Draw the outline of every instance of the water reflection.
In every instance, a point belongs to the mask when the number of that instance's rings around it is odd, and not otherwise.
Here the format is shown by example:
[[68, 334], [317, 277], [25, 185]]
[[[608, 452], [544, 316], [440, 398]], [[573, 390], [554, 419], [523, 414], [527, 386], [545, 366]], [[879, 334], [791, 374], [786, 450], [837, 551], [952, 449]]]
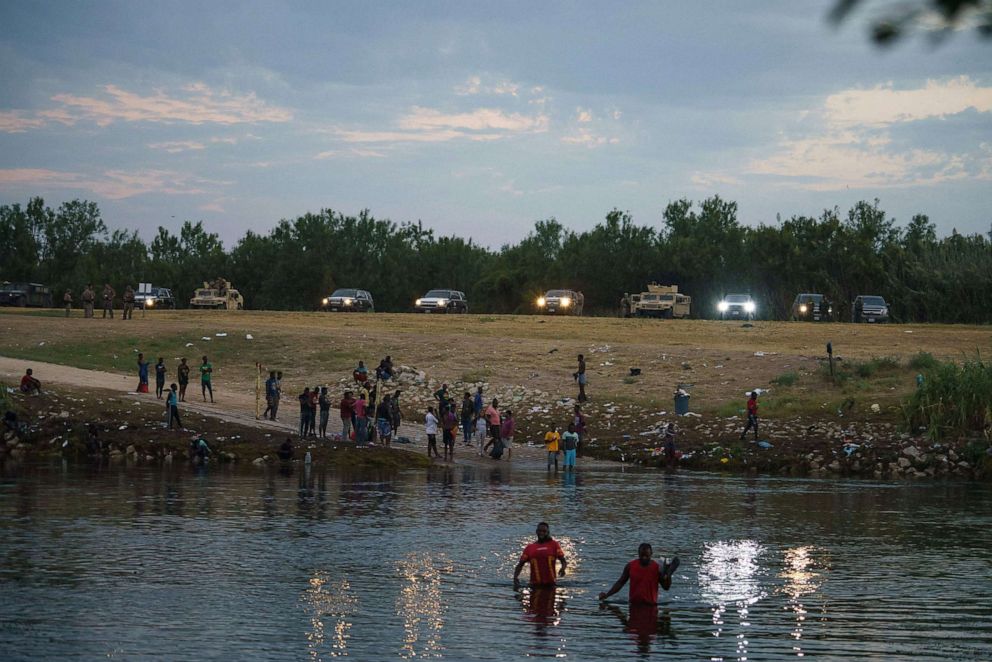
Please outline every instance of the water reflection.
[[785, 550], [784, 556], [784, 568], [780, 576], [785, 581], [780, 591], [788, 596], [789, 606], [794, 615], [795, 623], [791, 635], [794, 640], [793, 650], [798, 658], [805, 656], [801, 644], [807, 611], [804, 605], [804, 596], [814, 593], [820, 586], [819, 573], [814, 572], [813, 548], [809, 546], [804, 546]]
[[451, 573], [453, 569], [450, 561], [442, 554], [434, 555], [420, 552], [410, 554], [398, 563], [397, 569], [403, 583], [396, 601], [396, 613], [403, 619], [404, 637], [399, 654], [404, 659], [443, 656], [442, 634], [447, 608], [443, 600], [441, 588], [442, 575]]
[[[748, 647], [747, 630], [750, 626], [749, 615], [750, 606], [767, 595], [760, 587], [758, 575], [759, 570], [758, 559], [764, 550], [760, 543], [750, 540], [708, 542], [705, 546], [699, 571], [700, 592], [703, 598], [713, 604], [712, 610], [713, 634], [717, 638], [724, 634], [727, 608], [734, 608], [737, 614], [736, 641], [736, 660], [746, 660]], [[722, 660], [722, 657], [713, 657], [712, 660]]]
[[600, 610], [611, 614], [617, 618], [623, 626], [623, 632], [632, 635], [636, 643], [638, 653], [642, 655], [650, 655], [652, 643], [657, 640], [658, 636], [672, 637], [671, 620], [670, 612], [666, 609], [660, 610], [658, 605], [640, 604], [630, 604], [628, 613], [615, 604], [601, 603]]
[[308, 646], [308, 655], [311, 659], [319, 660], [329, 657], [347, 656], [352, 622], [358, 606], [358, 597], [352, 590], [349, 582], [345, 579], [331, 581], [325, 572], [317, 572], [309, 579], [309, 585], [301, 599], [309, 617], [310, 628], [307, 634]]
[[521, 602], [525, 620], [533, 624], [536, 648], [531, 650], [530, 655], [545, 657], [565, 657], [566, 639], [564, 632], [557, 628], [561, 625], [562, 615], [565, 610], [566, 598], [563, 589], [553, 586], [529, 586], [516, 590], [516, 597]]

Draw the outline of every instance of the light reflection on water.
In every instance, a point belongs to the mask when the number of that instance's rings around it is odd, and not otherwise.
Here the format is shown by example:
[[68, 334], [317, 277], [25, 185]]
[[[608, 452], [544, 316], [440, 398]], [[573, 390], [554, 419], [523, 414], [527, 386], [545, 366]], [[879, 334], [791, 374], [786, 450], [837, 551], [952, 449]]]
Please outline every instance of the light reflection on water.
[[[887, 484], [582, 471], [568, 481], [503, 465], [492, 469], [433, 467], [429, 471], [345, 476], [319, 471], [156, 470], [124, 467], [103, 471], [43, 467], [3, 474], [0, 490], [0, 647], [4, 659], [83, 657], [139, 658], [158, 654], [174, 659], [509, 659], [527, 657], [611, 659], [660, 653], [688, 659], [780, 659], [797, 657], [955, 659], [992, 659], [991, 496], [988, 486], [965, 484]], [[643, 609], [616, 602], [600, 606], [594, 596], [611, 585], [642, 540], [654, 543], [657, 556], [680, 555], [682, 564], [661, 606]], [[546, 520], [569, 560], [568, 574], [554, 590], [511, 587], [512, 570], [539, 520]]]

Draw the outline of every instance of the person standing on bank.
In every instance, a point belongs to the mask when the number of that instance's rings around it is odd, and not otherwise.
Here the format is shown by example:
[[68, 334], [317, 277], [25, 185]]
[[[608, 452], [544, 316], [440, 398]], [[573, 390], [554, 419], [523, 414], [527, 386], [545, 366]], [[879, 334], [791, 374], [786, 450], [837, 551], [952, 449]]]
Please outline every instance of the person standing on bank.
[[206, 402], [206, 395], [209, 390], [210, 396], [210, 402], [214, 404], [214, 399], [212, 389], [212, 366], [205, 354], [202, 358], [202, 363], [199, 369], [201, 381], [201, 390], [204, 402]]
[[166, 413], [168, 420], [167, 428], [171, 430], [173, 421], [175, 421], [179, 429], [182, 430], [182, 425], [178, 411], [178, 403], [177, 384], [171, 384], [169, 392], [166, 399]]
[[190, 368], [185, 357], [182, 357], [177, 370], [177, 374], [179, 385], [179, 401], [184, 402], [189, 379]]
[[63, 297], [63, 301], [65, 309], [65, 316], [70, 318], [72, 306], [73, 301], [72, 297], [71, 290], [67, 289]]
[[159, 357], [155, 366], [156, 388], [156, 396], [158, 399], [162, 399], [164, 390], [167, 370], [164, 361], [164, 357]]
[[122, 296], [123, 300], [123, 320], [132, 319], [135, 299], [135, 294], [131, 285], [127, 285]]
[[754, 432], [754, 439], [758, 440], [758, 403], [757, 401], [758, 395], [757, 391], [752, 391], [747, 402], [747, 424], [740, 436], [740, 440], [744, 440], [748, 431], [753, 428]]
[[276, 397], [276, 371], [269, 371], [269, 378], [264, 382], [265, 390], [266, 408], [262, 414], [262, 418], [271, 420], [274, 418], [273, 409], [273, 401]]
[[102, 294], [103, 304], [103, 318], [107, 318], [109, 312], [109, 317], [113, 320], [114, 314], [114, 309], [113, 309], [116, 293], [109, 283], [106, 283]]
[[143, 353], [139, 353], [137, 360], [139, 375], [139, 383], [137, 388], [137, 392], [142, 393], [148, 393], [149, 369], [149, 363], [144, 358]]
[[567, 430], [561, 437], [561, 446], [563, 446], [564, 456], [563, 467], [565, 471], [575, 470], [576, 458], [576, 453], [579, 442], [579, 437], [575, 431], [575, 427], [573, 423], [569, 423]]
[[425, 433], [428, 440], [427, 451], [428, 457], [440, 457], [437, 447], [438, 420], [434, 412], [433, 406], [429, 406], [425, 418]]
[[95, 294], [92, 288], [92, 284], [88, 284], [82, 293], [81, 298], [84, 308], [84, 318], [94, 318], [94, 308]]
[[587, 401], [587, 398], [585, 390], [586, 384], [586, 364], [583, 353], [577, 356], [578, 362], [577, 370], [573, 375], [573, 376], [579, 387], [579, 391], [577, 401], [581, 403]]

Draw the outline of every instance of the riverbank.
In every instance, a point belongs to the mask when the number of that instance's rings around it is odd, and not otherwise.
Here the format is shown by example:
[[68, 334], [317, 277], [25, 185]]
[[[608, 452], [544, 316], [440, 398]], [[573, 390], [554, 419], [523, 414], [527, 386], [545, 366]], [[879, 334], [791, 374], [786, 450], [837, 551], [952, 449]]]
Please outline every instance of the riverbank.
[[[391, 354], [399, 374], [389, 389], [402, 391], [400, 400], [410, 438], [417, 439], [423, 414], [443, 382], [454, 397], [482, 386], [487, 401], [495, 397], [516, 415], [518, 443], [531, 441], [537, 454], [546, 429], [568, 425], [575, 402], [574, 356], [581, 351], [587, 358], [590, 400], [582, 406], [589, 426], [582, 458], [660, 466], [661, 426], [676, 422], [682, 468], [801, 475], [850, 475], [883, 478], [956, 476], [985, 479], [992, 474], [988, 439], [981, 435], [929, 442], [924, 429], [907, 430], [902, 406], [929, 361], [960, 358], [992, 343], [989, 327], [925, 325], [879, 325], [633, 320], [520, 316], [338, 315], [304, 313], [157, 311], [129, 322], [4, 312], [0, 318], [5, 337], [0, 367], [10, 382], [32, 364], [41, 379], [73, 388], [135, 389], [134, 360], [139, 350], [152, 360], [164, 355], [172, 378], [179, 355], [196, 365], [201, 354], [210, 353], [219, 404], [203, 411], [211, 416], [236, 416], [254, 427], [256, 364], [284, 371], [284, 412], [295, 425], [295, 395], [306, 385], [327, 385], [335, 397], [351, 385], [350, 372], [360, 357], [373, 366], [379, 356]], [[747, 391], [760, 389], [761, 443], [740, 440]], [[677, 417], [673, 414], [673, 392], [679, 384], [690, 394], [690, 414]], [[835, 361], [832, 376], [823, 346], [832, 341]]]

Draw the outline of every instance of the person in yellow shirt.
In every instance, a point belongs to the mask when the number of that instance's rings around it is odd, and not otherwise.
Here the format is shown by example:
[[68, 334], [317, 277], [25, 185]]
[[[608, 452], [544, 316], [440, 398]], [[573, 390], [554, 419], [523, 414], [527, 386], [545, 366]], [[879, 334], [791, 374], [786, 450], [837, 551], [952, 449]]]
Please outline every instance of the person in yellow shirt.
[[556, 426], [553, 430], [547, 432], [544, 439], [547, 453], [548, 462], [547, 466], [550, 473], [553, 462], [555, 472], [558, 473], [558, 460], [561, 436]]

